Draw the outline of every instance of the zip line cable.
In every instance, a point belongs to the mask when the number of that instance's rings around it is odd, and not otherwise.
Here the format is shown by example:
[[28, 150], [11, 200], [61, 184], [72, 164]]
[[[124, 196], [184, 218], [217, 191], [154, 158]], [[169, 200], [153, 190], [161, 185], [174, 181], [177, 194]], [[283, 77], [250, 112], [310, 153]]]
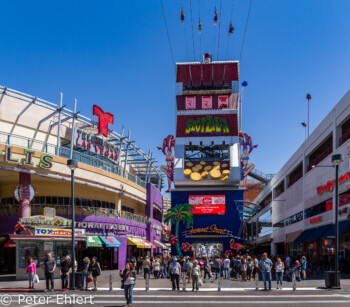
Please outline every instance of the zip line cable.
[[[230, 20], [230, 24], [232, 24], [233, 11], [234, 5], [234, 0], [232, 0], [231, 16]], [[228, 56], [229, 44], [229, 40], [230, 36], [228, 36], [227, 43], [227, 49], [226, 56], [226, 60], [228, 60]]]
[[190, 1], [190, 9], [191, 17], [192, 33], [193, 47], [194, 59], [194, 63], [195, 61], [195, 50], [194, 37], [193, 22], [192, 13], [192, 9], [191, 0]]
[[221, 18], [222, 4], [222, 0], [220, 0], [220, 7], [219, 18], [219, 22], [218, 37], [218, 44], [217, 57], [217, 61], [219, 60], [219, 56], [220, 40], [220, 34]]
[[[185, 45], [186, 49], [187, 61], [189, 61], [190, 60], [189, 56], [189, 52], [187, 39], [186, 26], [184, 22], [183, 24], [184, 31]], [[183, 12], [183, 4], [182, 0], [181, 1], [181, 12]]]
[[242, 42], [241, 50], [240, 52], [239, 61], [241, 61], [241, 59], [243, 51], [244, 44], [247, 30], [247, 28], [249, 20], [252, 3], [252, 0], [250, 0], [248, 13], [246, 22], [244, 34]]
[[166, 20], [165, 13], [164, 9], [163, 2], [164, 1], [160, 0], [163, 14], [164, 20], [164, 22], [166, 30], [169, 46], [172, 59], [174, 67], [175, 72], [176, 74], [176, 66], [173, 54], [172, 47], [171, 43], [168, 29]]
[[201, 39], [202, 36], [201, 35], [201, 25], [200, 12], [200, 0], [198, 0], [199, 4], [199, 24], [198, 26], [200, 27], [199, 31], [200, 39], [200, 49], [199, 51], [201, 57], [202, 54]]

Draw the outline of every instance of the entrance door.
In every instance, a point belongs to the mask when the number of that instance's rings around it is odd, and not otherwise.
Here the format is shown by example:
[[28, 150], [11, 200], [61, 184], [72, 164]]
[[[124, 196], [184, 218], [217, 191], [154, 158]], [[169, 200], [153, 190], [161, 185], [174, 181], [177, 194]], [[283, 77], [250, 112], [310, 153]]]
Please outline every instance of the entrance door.
[[220, 242], [195, 242], [197, 243], [192, 243], [191, 245], [196, 256], [206, 257], [219, 256], [220, 256], [223, 251], [223, 244]]

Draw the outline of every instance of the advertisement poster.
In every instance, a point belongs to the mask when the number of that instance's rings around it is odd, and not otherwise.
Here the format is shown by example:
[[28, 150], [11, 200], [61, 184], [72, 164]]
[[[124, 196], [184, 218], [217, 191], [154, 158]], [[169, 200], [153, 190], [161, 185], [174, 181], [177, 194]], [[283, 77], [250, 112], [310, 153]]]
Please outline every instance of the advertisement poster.
[[194, 96], [186, 96], [185, 101], [185, 108], [186, 110], [191, 109], [196, 109], [196, 97]]
[[221, 109], [227, 109], [229, 106], [229, 99], [227, 95], [223, 95], [225, 96], [218, 96], [218, 108]]
[[202, 109], [211, 109], [213, 108], [212, 103], [212, 96], [202, 96]]
[[226, 209], [225, 200], [225, 195], [189, 195], [189, 204], [193, 205], [194, 206], [194, 210], [192, 212], [193, 215], [225, 215], [225, 207]]

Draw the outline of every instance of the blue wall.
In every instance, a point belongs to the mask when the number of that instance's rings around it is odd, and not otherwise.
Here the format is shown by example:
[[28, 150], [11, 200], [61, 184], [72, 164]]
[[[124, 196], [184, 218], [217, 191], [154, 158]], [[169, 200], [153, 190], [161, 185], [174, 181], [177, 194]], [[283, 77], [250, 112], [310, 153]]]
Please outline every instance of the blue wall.
[[[216, 224], [217, 228], [230, 230], [233, 236], [238, 237], [241, 224], [239, 213], [234, 201], [243, 199], [243, 190], [235, 190], [229, 191], [225, 190], [221, 191], [171, 191], [171, 201], [172, 207], [178, 204], [188, 203], [189, 199], [189, 195], [226, 195], [226, 214], [223, 216], [199, 216], [197, 215], [193, 216], [193, 228], [204, 228]], [[224, 252], [230, 249], [229, 246], [230, 238], [185, 238], [182, 234], [187, 228], [185, 224], [181, 222], [180, 227], [180, 243], [187, 242], [191, 243], [196, 242], [219, 242], [224, 244]], [[175, 249], [172, 245], [172, 256], [177, 254]], [[175, 227], [172, 225], [172, 234], [175, 234]], [[241, 241], [236, 239], [236, 243]]]

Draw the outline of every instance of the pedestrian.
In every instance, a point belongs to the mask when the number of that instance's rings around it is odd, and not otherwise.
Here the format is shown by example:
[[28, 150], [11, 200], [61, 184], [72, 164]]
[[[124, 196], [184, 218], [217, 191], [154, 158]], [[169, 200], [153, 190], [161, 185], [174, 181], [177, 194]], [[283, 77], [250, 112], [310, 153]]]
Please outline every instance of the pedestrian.
[[224, 277], [225, 279], [229, 279], [230, 275], [229, 268], [230, 270], [230, 260], [228, 256], [226, 256], [223, 263], [224, 267]]
[[67, 255], [63, 261], [61, 262], [60, 271], [61, 281], [62, 287], [62, 291], [66, 291], [68, 286], [69, 273], [71, 273], [71, 269], [72, 265], [70, 259], [71, 258]]
[[212, 280], [211, 265], [208, 257], [206, 257], [204, 265], [204, 274], [203, 281], [204, 283], [206, 278], [207, 274], [210, 280], [210, 282], [215, 282]]
[[204, 266], [204, 262], [202, 258], [203, 257], [199, 257], [198, 266], [199, 264], [200, 268], [201, 276], [199, 277], [203, 278]]
[[155, 257], [155, 259], [152, 265], [153, 270], [154, 274], [154, 277], [155, 279], [159, 279], [160, 271], [160, 264], [157, 257], [156, 259]]
[[242, 256], [240, 268], [241, 272], [241, 275], [242, 281], [247, 281], [247, 266], [246, 259], [243, 257]]
[[28, 290], [29, 289], [34, 289], [34, 279], [36, 272], [36, 265], [33, 258], [29, 258], [27, 267], [26, 268], [26, 274], [28, 278], [29, 284]]
[[250, 256], [249, 258], [248, 256], [247, 261], [247, 280], [250, 281], [252, 276], [253, 262]]
[[161, 263], [161, 271], [163, 280], [165, 278], [167, 278], [167, 273], [168, 261], [165, 256], [164, 258], [163, 256]]
[[98, 276], [100, 276], [102, 272], [101, 269], [100, 265], [97, 261], [97, 257], [94, 256], [92, 259], [91, 269], [92, 275], [94, 286], [93, 291], [97, 291], [97, 280]]
[[82, 277], [82, 290], [84, 290], [84, 282], [85, 284], [85, 289], [87, 292], [88, 288], [88, 277], [90, 276], [91, 272], [91, 266], [90, 259], [87, 257], [86, 256], [83, 260]]
[[278, 257], [277, 260], [276, 265], [275, 263], [276, 277], [277, 287], [275, 288], [282, 290], [283, 279], [283, 275], [285, 267], [285, 266], [280, 257]]
[[259, 262], [256, 256], [254, 254], [253, 259], [253, 277], [255, 281], [256, 275], [258, 272], [259, 266]]
[[187, 273], [188, 283], [192, 282], [191, 281], [192, 276], [191, 274], [192, 268], [193, 266], [192, 259], [189, 258], [191, 257], [187, 257]]
[[176, 256], [175, 258], [174, 256], [173, 261], [169, 266], [169, 273], [171, 277], [172, 285], [172, 289], [174, 292], [177, 288], [178, 291], [180, 291], [179, 282], [179, 277], [181, 273], [181, 267]]
[[131, 306], [132, 302], [132, 295], [136, 280], [136, 272], [134, 266], [131, 261], [126, 264], [126, 268], [122, 272], [120, 269], [120, 276], [122, 279], [122, 288], [124, 288], [124, 293], [126, 301], [128, 306]]
[[137, 274], [140, 274], [140, 270], [142, 266], [142, 258], [140, 257], [138, 257], [137, 260], [136, 268], [137, 272]]
[[301, 264], [298, 260], [296, 260], [295, 264], [292, 270], [292, 271], [295, 276], [297, 281], [300, 282], [301, 280], [300, 272]]
[[241, 269], [241, 261], [240, 256], [237, 256], [235, 261], [236, 277], [238, 279], [240, 278], [241, 272], [240, 267]]
[[302, 272], [303, 280], [306, 280], [307, 275], [306, 277], [306, 275], [307, 261], [305, 256], [302, 256], [301, 270]]
[[217, 255], [214, 262], [216, 270], [216, 276], [215, 280], [216, 279], [218, 278], [218, 274], [220, 278], [221, 273], [222, 261]]
[[264, 253], [262, 258], [259, 263], [259, 267], [262, 273], [263, 280], [264, 284], [264, 290], [267, 291], [266, 283], [268, 280], [269, 284], [269, 292], [271, 289], [271, 270], [273, 266], [273, 265], [272, 261], [268, 258], [267, 253]]
[[51, 289], [50, 291], [53, 292], [54, 290], [54, 272], [56, 268], [56, 261], [52, 258], [52, 254], [51, 253], [47, 253], [47, 257], [44, 262], [45, 277], [46, 283], [46, 288], [45, 292], [48, 291], [49, 291], [49, 282], [51, 283]]
[[145, 280], [147, 277], [146, 278], [147, 274], [149, 279], [150, 276], [150, 273], [151, 263], [149, 259], [149, 256], [146, 256], [143, 262], [144, 278]]
[[194, 260], [193, 266], [191, 268], [192, 286], [192, 291], [194, 291], [196, 289], [197, 292], [199, 290], [198, 285], [199, 277], [201, 272], [200, 267], [197, 260]]

